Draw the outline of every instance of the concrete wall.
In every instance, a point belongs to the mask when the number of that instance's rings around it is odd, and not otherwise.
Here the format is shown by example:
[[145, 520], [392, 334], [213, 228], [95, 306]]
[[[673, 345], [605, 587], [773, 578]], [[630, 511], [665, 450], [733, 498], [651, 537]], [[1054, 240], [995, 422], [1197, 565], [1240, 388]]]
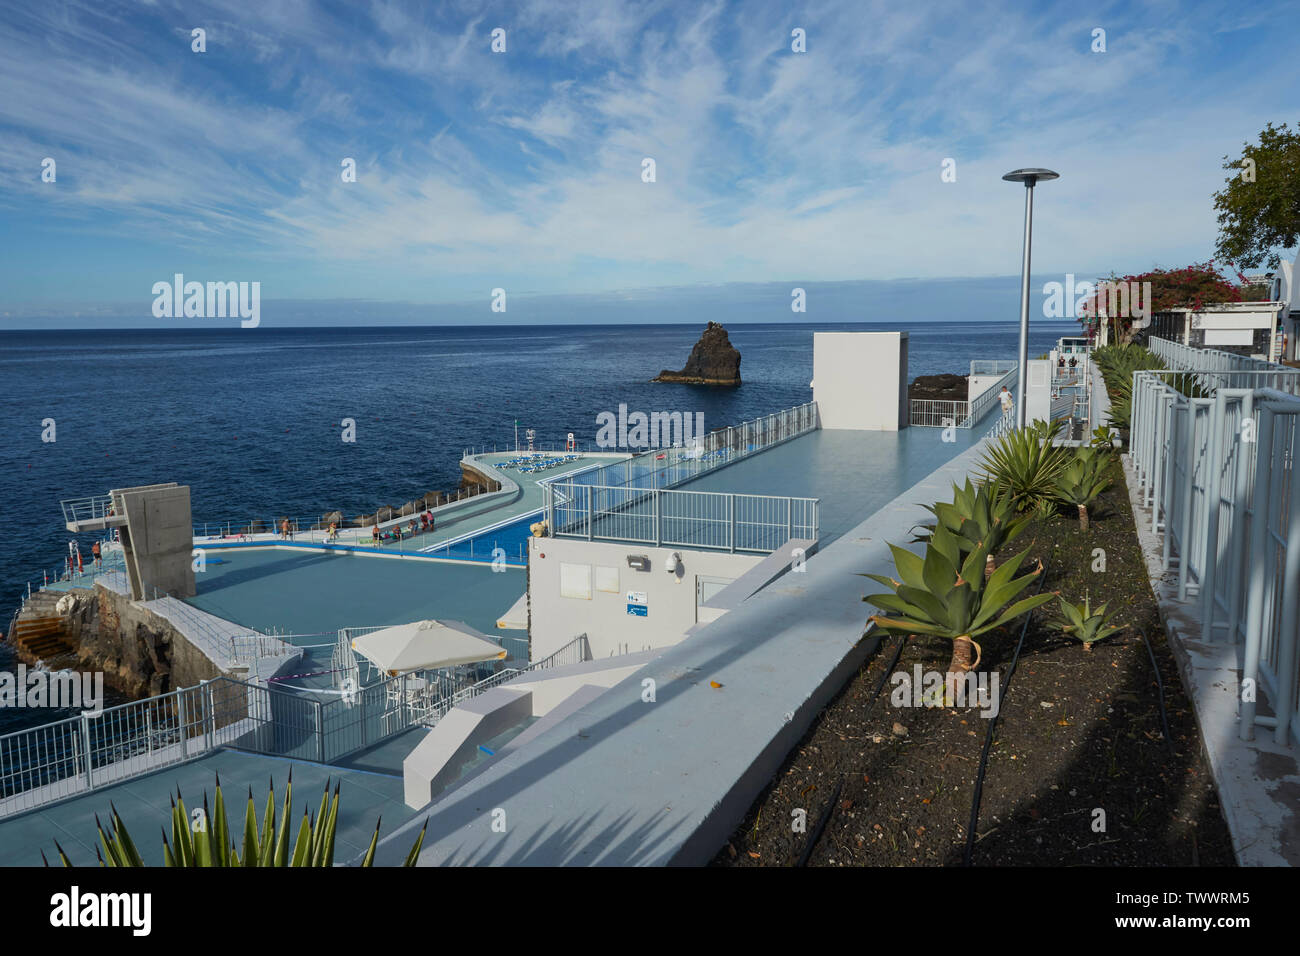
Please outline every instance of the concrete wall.
[[[583, 632], [587, 634], [594, 658], [677, 644], [686, 630], [696, 623], [697, 576], [734, 580], [759, 563], [763, 556], [555, 538], [533, 538], [529, 540], [530, 659], [545, 658]], [[580, 584], [584, 575], [589, 584], [589, 597], [562, 596], [562, 576], [570, 584]], [[645, 597], [645, 615], [629, 614], [629, 592]], [[665, 571], [665, 559], [676, 552], [682, 554], [682, 568], [673, 576]], [[643, 556], [649, 559], [649, 571], [638, 571], [628, 566], [628, 555]]]
[[817, 402], [821, 427], [829, 429], [879, 430], [895, 431], [908, 426], [908, 332], [814, 332], [814, 361], [813, 398]]
[[613, 687], [646, 665], [658, 654], [654, 650], [613, 657], [606, 657], [583, 663], [533, 671], [503, 685], [503, 688], [515, 691], [528, 691], [531, 696], [532, 715], [539, 718], [547, 716], [583, 687]]
[[147, 599], [146, 588], [152, 587], [177, 597], [193, 597], [196, 592], [192, 565], [193, 533], [189, 486], [147, 486], [112, 491], [114, 503], [126, 517], [128, 523], [121, 530], [121, 539], [133, 597]]
[[423, 806], [455, 780], [463, 766], [476, 755], [478, 745], [522, 722], [532, 715], [531, 693], [499, 687], [454, 707], [441, 719], [403, 761], [404, 798], [408, 806], [418, 808]]

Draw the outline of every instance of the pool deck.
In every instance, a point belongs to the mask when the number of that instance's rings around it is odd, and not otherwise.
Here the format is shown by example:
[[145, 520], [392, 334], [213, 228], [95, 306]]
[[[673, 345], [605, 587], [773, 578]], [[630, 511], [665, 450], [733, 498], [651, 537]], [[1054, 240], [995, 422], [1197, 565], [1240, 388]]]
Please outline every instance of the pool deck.
[[824, 547], [886, 504], [901, 490], [915, 483], [979, 441], [993, 422], [987, 421], [975, 429], [955, 429], [949, 433], [955, 440], [945, 443], [941, 428], [912, 427], [896, 432], [884, 432], [819, 429], [752, 456], [742, 458], [679, 486], [679, 490], [819, 498], [820, 545]]
[[[491, 764], [475, 778], [416, 815], [431, 818], [419, 865], [702, 865], [710, 860], [826, 703], [860, 665], [876, 639], [863, 637], [869, 612], [862, 572], [887, 572], [893, 568], [888, 542], [905, 540], [911, 527], [928, 516], [920, 504], [942, 499], [978, 464], [978, 445], [947, 461], [810, 558], [803, 574], [786, 574], [715, 622], [705, 626], [520, 749]], [[413, 833], [399, 831], [380, 845], [378, 863], [400, 863]], [[655, 681], [655, 703], [641, 698], [645, 679]]]
[[108, 821], [111, 805], [116, 807], [147, 865], [162, 865], [161, 826], [170, 834], [170, 797], [179, 788], [189, 810], [202, 806], [205, 789], [212, 807], [215, 779], [220, 778], [231, 828], [242, 847], [242, 820], [250, 787], [260, 822], [265, 809], [268, 781], [274, 781], [278, 815], [290, 771], [293, 775], [294, 795], [292, 814], [294, 839], [305, 806], [315, 813], [327, 780], [341, 784], [335, 858], [339, 864], [365, 853], [378, 818], [383, 817], [381, 836], [393, 833], [397, 825], [413, 815], [404, 804], [401, 777], [223, 749], [201, 758], [35, 810], [0, 823], [0, 866], [42, 866], [41, 851], [57, 867], [56, 839], [75, 866], [95, 866], [98, 841], [95, 820]]
[[462, 621], [487, 634], [499, 634], [495, 622], [525, 592], [525, 574], [518, 568], [493, 569], [489, 563], [465, 563], [425, 560], [389, 560], [357, 553], [265, 547], [223, 553], [223, 563], [211, 563], [196, 578], [198, 594], [186, 602], [218, 617], [259, 630], [273, 629], [294, 634], [331, 634], [342, 627], [390, 625], [431, 618]]
[[[211, 557], [204, 571], [196, 573], [197, 595], [186, 602], [219, 618], [246, 628], [317, 637], [320, 643], [332, 643], [332, 635], [341, 627], [390, 625], [431, 618], [462, 621], [484, 633], [504, 640], [514, 659], [526, 654], [526, 641], [519, 632], [497, 630], [496, 621], [519, 600], [525, 589], [524, 557], [505, 554], [505, 568], [492, 568], [493, 529], [541, 510], [545, 482], [574, 475], [628, 456], [621, 454], [585, 455], [575, 462], [534, 474], [495, 469], [515, 452], [469, 456], [465, 460], [485, 474], [502, 477], [505, 494], [481, 495], [446, 507], [453, 509], [436, 518], [436, 530], [380, 545], [327, 544], [321, 531], [297, 533], [291, 542], [269, 533], [233, 538], [196, 537], [195, 544]], [[480, 534], [484, 535], [482, 556], [438, 556], [447, 544]], [[328, 651], [317, 651], [304, 658], [302, 672], [318, 670], [328, 658]], [[345, 542], [361, 529], [343, 531]]]

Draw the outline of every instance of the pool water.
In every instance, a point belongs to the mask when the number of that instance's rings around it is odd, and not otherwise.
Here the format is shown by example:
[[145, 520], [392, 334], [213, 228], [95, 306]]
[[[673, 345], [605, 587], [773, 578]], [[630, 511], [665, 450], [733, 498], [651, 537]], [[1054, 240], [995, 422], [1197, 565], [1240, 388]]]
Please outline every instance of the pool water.
[[543, 519], [543, 512], [537, 511], [521, 517], [501, 527], [486, 530], [467, 538], [429, 552], [432, 556], [479, 561], [490, 564], [493, 560], [495, 549], [500, 548], [506, 565], [521, 566], [527, 562], [527, 540], [531, 535], [530, 526]]

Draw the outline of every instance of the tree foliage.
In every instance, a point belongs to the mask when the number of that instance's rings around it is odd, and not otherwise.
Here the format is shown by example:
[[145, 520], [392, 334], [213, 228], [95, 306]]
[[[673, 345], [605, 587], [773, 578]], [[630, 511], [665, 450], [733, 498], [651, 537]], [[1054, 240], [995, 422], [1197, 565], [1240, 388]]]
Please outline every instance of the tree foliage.
[[1266, 261], [1270, 268], [1277, 268], [1280, 258], [1277, 250], [1294, 248], [1300, 238], [1300, 129], [1292, 132], [1285, 123], [1277, 128], [1270, 122], [1260, 135], [1258, 144], [1244, 143], [1242, 156], [1235, 159], [1225, 156], [1223, 168], [1228, 172], [1224, 189], [1214, 194], [1214, 206], [1218, 212], [1219, 234], [1216, 244], [1216, 257], [1251, 269]]
[[[1154, 269], [1144, 273], [1096, 280], [1098, 291], [1084, 302], [1080, 309], [1080, 321], [1086, 327], [1095, 327], [1100, 312], [1110, 312], [1106, 307], [1107, 297], [1102, 289], [1106, 283], [1122, 283], [1133, 289], [1141, 289], [1148, 281], [1151, 285], [1150, 301], [1142, 300], [1143, 310], [1151, 314], [1176, 308], [1199, 310], [1207, 305], [1244, 301], [1241, 287], [1224, 278], [1211, 260], [1178, 269]], [[1126, 342], [1131, 339], [1132, 317], [1108, 315], [1107, 320], [1113, 329], [1112, 341]]]

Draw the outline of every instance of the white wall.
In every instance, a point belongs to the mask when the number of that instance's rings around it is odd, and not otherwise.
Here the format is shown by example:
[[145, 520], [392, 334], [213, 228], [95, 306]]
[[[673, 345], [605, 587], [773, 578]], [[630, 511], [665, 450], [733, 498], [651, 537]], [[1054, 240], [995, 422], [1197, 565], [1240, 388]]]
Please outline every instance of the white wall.
[[828, 429], [874, 430], [896, 431], [908, 425], [908, 332], [814, 332], [814, 350], [813, 399], [817, 402], [821, 427]]
[[[546, 537], [529, 539], [529, 583], [531, 660], [545, 658], [581, 633], [586, 633], [595, 659], [676, 644], [687, 629], [696, 624], [696, 576], [736, 579], [763, 560], [761, 556]], [[589, 597], [562, 596], [561, 566], [569, 566], [568, 574], [581, 580], [584, 568], [590, 585]], [[645, 616], [628, 613], [628, 591], [646, 595]], [[680, 552], [683, 566], [675, 576], [665, 571], [665, 558]], [[628, 566], [628, 555], [648, 557], [650, 570], [640, 572]]]
[[1026, 424], [1031, 424], [1036, 420], [1051, 421], [1051, 383], [1052, 373], [1050, 360], [1036, 359], [1026, 363]]
[[1006, 373], [997, 373], [999, 374], [981, 375], [972, 375], [968, 377], [968, 401], [973, 401], [981, 394], [998, 382]]

